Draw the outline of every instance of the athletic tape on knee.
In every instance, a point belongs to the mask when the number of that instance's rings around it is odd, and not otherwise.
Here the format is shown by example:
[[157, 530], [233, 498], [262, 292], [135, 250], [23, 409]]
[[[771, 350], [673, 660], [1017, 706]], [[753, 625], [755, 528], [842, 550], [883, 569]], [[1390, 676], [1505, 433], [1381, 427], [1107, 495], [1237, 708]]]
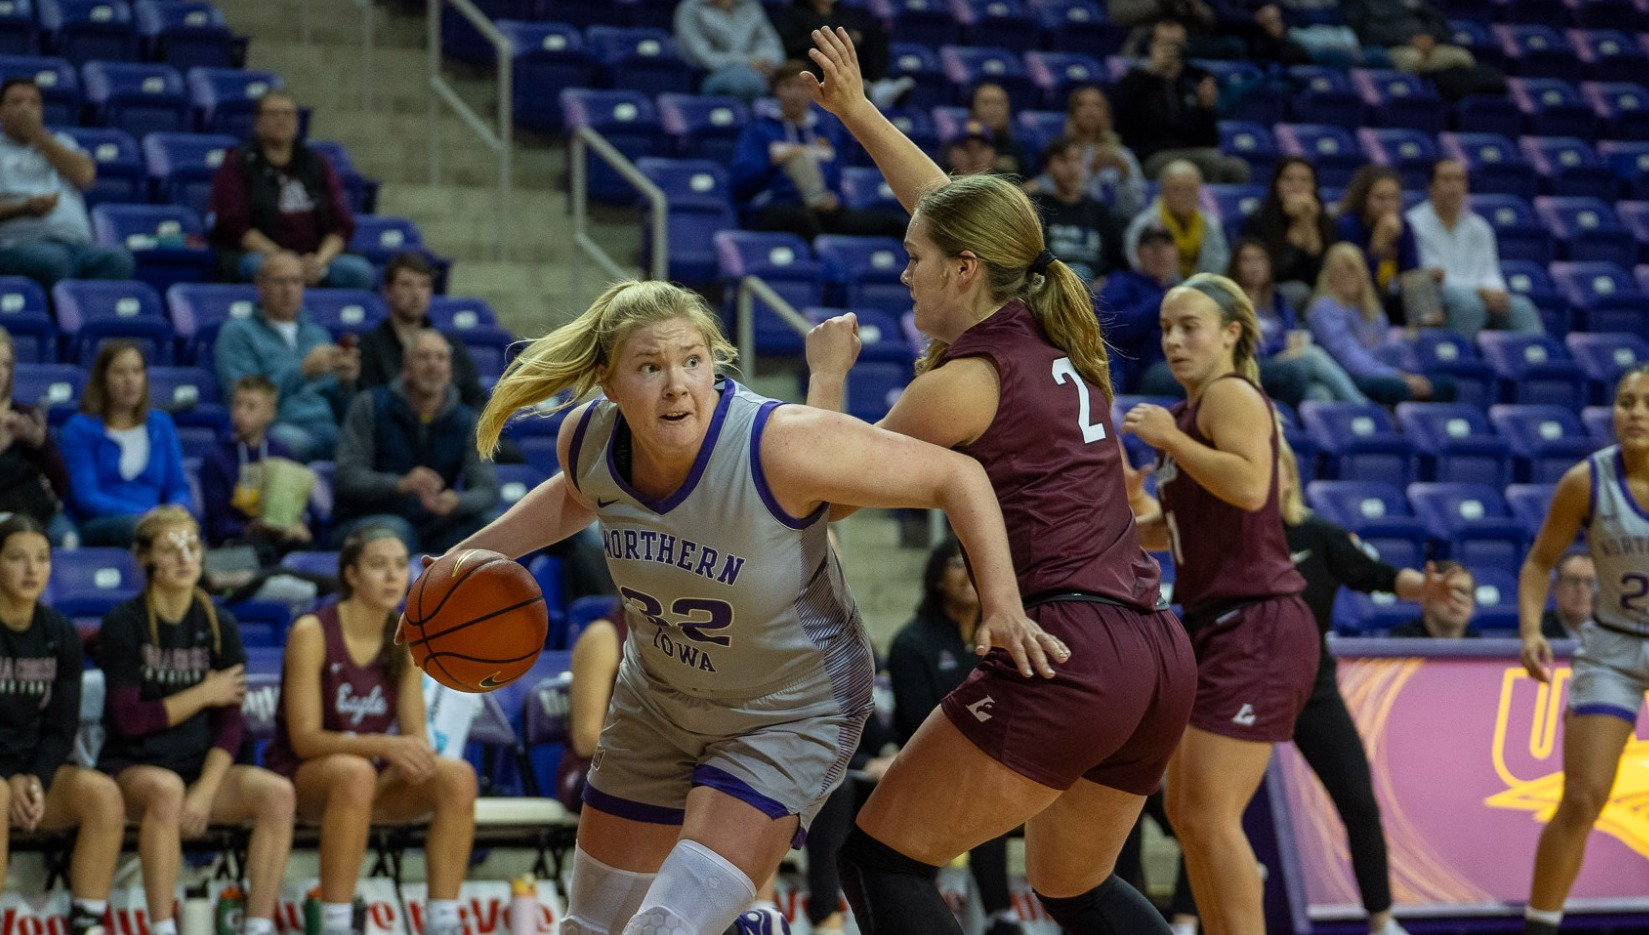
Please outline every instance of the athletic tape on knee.
[[588, 935], [618, 935], [627, 921], [637, 913], [657, 875], [622, 870], [608, 866], [592, 857], [581, 847], [575, 847], [572, 876], [569, 892], [567, 915], [564, 921], [564, 931]]
[[695, 841], [681, 839], [673, 848], [643, 900], [638, 915], [625, 930], [625, 935], [721, 935], [756, 896], [756, 887], [744, 872], [711, 849]]

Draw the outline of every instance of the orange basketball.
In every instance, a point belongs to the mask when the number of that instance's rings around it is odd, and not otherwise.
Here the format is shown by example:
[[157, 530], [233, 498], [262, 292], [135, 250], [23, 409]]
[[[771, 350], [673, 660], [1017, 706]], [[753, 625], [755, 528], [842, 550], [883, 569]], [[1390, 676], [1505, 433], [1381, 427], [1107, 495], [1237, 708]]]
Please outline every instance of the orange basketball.
[[470, 549], [446, 555], [424, 570], [408, 596], [404, 617], [405, 640], [415, 664], [443, 685], [470, 693], [488, 692], [514, 681], [530, 669], [547, 641], [548, 618], [544, 598], [533, 576], [519, 563], [491, 550]]

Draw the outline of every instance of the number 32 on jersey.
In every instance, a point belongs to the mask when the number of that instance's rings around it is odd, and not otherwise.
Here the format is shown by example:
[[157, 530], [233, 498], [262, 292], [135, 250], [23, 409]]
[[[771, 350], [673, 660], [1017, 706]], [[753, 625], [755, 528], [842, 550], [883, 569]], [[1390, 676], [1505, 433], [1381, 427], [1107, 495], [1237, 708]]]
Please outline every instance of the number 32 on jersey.
[[1051, 370], [1054, 381], [1059, 385], [1071, 384], [1076, 389], [1078, 400], [1078, 425], [1082, 433], [1084, 442], [1089, 444], [1106, 439], [1106, 427], [1103, 420], [1096, 421], [1093, 417], [1091, 398], [1091, 388], [1083, 380], [1069, 357], [1060, 357], [1053, 362]]

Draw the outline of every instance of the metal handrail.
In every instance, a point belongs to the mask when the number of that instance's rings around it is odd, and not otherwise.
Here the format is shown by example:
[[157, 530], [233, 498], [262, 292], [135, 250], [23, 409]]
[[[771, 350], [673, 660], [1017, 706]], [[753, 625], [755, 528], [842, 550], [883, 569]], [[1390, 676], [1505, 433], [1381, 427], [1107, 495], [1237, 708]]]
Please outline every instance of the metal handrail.
[[614, 279], [630, 278], [631, 274], [588, 234], [588, 156], [592, 152], [613, 169], [645, 198], [650, 209], [651, 243], [651, 265], [644, 273], [648, 279], [668, 280], [668, 200], [662, 189], [638, 169], [630, 159], [592, 128], [580, 127], [572, 137], [569, 153], [574, 242], [578, 249], [574, 256], [574, 295], [584, 296], [583, 280], [586, 255], [595, 260]]
[[[428, 85], [431, 93], [428, 106], [430, 183], [439, 184], [440, 155], [439, 102], [445, 102], [498, 157], [499, 174], [498, 193], [498, 259], [507, 261], [511, 234], [513, 130], [513, 63], [511, 42], [470, 0], [432, 0], [427, 7]], [[440, 13], [443, 3], [450, 4], [494, 46], [498, 71], [497, 106], [497, 133], [488, 126], [475, 110], [463, 101], [441, 73], [441, 44]]]

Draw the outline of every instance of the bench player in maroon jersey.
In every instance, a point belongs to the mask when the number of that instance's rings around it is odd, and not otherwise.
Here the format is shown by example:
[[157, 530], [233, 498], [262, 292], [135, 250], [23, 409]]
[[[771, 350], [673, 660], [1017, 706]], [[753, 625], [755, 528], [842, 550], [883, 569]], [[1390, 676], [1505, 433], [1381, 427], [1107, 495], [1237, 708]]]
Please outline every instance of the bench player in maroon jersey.
[[1255, 351], [1260, 333], [1252, 304], [1237, 285], [1224, 277], [1201, 273], [1169, 292], [1161, 306], [1162, 347], [1174, 377], [1187, 391], [1188, 400], [1170, 409], [1144, 403], [1127, 412], [1122, 426], [1158, 450], [1157, 489], [1160, 504], [1145, 494], [1138, 476], [1131, 477], [1130, 496], [1145, 546], [1170, 549], [1177, 567], [1176, 592], [1198, 661], [1198, 690], [1190, 724], [1169, 769], [1165, 805], [1185, 851], [1187, 870], [1208, 931], [1214, 935], [1264, 935], [1262, 887], [1255, 858], [1242, 827], [1242, 816], [1262, 777], [1274, 743], [1291, 739], [1296, 718], [1309, 696], [1319, 660], [1315, 621], [1300, 595], [1305, 583], [1292, 564], [1278, 507], [1278, 429], [1271, 403], [1259, 387]]
[[[948, 177], [864, 98], [853, 46], [844, 33], [814, 32], [823, 83], [808, 79], [818, 101], [843, 121], [874, 159], [913, 218], [905, 240], [910, 259], [902, 280], [910, 287], [917, 326], [933, 339], [917, 375], [881, 425], [971, 455], [984, 464], [1001, 504], [1026, 611], [1061, 642], [1042, 678], [996, 651], [923, 724], [870, 797], [841, 853], [842, 877], [860, 930], [868, 934], [960, 932], [932, 882], [938, 867], [971, 847], [1025, 824], [1027, 877], [1052, 916], [1071, 934], [1169, 932], [1161, 915], [1111, 868], [1147, 794], [1156, 789], [1189, 715], [1195, 683], [1195, 663], [1182, 627], [1159, 598], [1159, 569], [1140, 547], [1127, 501], [1121, 449], [1109, 420], [1111, 394], [1106, 353], [1085, 283], [1045, 249], [1039, 218], [1021, 189], [991, 176]], [[822, 324], [809, 339], [810, 403], [835, 409], [858, 346], [851, 315]]]

